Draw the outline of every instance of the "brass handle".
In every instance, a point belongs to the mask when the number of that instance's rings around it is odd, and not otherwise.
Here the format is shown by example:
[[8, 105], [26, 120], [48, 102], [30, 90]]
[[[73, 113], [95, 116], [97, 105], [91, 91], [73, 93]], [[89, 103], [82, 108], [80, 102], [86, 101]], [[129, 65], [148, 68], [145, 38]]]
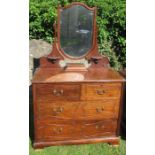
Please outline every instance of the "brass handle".
[[102, 95], [106, 92], [103, 90], [98, 90], [95, 92], [99, 95]]
[[53, 131], [56, 133], [60, 133], [64, 130], [63, 129], [62, 127], [58, 128], [53, 128]]
[[95, 128], [98, 129], [99, 129], [99, 125], [96, 125]]
[[63, 110], [63, 107], [59, 107], [57, 108], [53, 108], [53, 112], [55, 112], [59, 113], [63, 112], [64, 108]]
[[55, 96], [59, 96], [63, 95], [63, 91], [64, 93], [63, 89], [59, 90], [54, 89], [53, 92], [53, 93]]
[[96, 129], [103, 128], [104, 128], [104, 125], [96, 125], [95, 127]]
[[99, 114], [100, 113], [104, 111], [104, 107], [100, 108], [96, 108], [96, 110]]
[[61, 106], [59, 109], [59, 112], [63, 112], [63, 108]]

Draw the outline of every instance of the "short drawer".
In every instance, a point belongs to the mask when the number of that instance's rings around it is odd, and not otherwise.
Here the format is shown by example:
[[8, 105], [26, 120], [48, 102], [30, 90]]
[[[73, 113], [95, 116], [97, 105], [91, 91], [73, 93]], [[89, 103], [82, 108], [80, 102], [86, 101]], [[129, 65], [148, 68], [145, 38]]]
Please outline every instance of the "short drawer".
[[85, 87], [85, 94], [82, 94], [86, 96], [82, 98], [85, 98], [87, 100], [99, 100], [106, 99], [111, 98], [109, 99], [116, 98], [120, 98], [121, 90], [121, 83], [105, 83], [101, 84], [87, 84]]
[[69, 85], [57, 84], [37, 84], [36, 87], [36, 100], [39, 101], [43, 102], [52, 101], [57, 101], [55, 100], [60, 101], [71, 100], [75, 101], [80, 99], [80, 85], [71, 85], [67, 84]]
[[109, 120], [107, 121], [103, 121], [93, 122], [89, 122], [85, 123], [87, 122], [82, 123], [81, 121], [82, 131], [83, 137], [89, 137], [104, 136], [114, 135], [116, 134], [117, 126], [117, 121], [113, 121]]
[[119, 106], [119, 100], [115, 99], [117, 100], [112, 99], [114, 100], [107, 100], [97, 101], [93, 101], [81, 102], [79, 105], [77, 110], [76, 111], [76, 115], [75, 119], [80, 120], [95, 120], [112, 119], [116, 119], [118, 118]]

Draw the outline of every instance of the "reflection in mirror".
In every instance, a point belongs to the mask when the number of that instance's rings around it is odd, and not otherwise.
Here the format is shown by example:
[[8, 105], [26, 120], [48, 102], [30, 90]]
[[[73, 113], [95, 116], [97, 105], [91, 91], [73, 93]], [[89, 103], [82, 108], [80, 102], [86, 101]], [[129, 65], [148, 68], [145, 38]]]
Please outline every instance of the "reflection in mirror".
[[65, 53], [67, 55], [71, 57], [76, 58], [83, 56], [90, 50], [92, 46], [93, 36], [93, 11], [91, 11], [84, 7], [80, 5], [75, 5], [71, 7], [63, 10], [62, 10], [60, 14], [60, 44], [61, 48]]

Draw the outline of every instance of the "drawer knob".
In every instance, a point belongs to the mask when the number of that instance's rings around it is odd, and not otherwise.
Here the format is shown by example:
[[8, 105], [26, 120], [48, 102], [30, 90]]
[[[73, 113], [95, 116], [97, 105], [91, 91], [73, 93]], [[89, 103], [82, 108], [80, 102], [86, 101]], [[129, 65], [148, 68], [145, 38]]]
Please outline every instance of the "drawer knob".
[[106, 92], [103, 90], [96, 90], [96, 92], [98, 95], [102, 95]]
[[96, 111], [99, 113], [103, 112], [104, 110], [103, 106], [102, 108], [96, 108]]
[[53, 92], [53, 93], [55, 96], [59, 96], [63, 95], [63, 91], [64, 93], [63, 89], [59, 90], [54, 89]]

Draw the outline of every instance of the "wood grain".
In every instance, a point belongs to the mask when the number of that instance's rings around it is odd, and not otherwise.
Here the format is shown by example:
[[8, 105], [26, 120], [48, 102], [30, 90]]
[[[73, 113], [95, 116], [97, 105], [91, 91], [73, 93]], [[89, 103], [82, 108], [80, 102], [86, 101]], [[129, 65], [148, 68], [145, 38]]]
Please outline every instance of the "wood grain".
[[45, 102], [49, 102], [55, 100], [63, 101], [66, 100], [74, 100], [72, 101], [79, 100], [80, 98], [80, 85], [74, 85], [70, 84], [72, 85], [56, 84], [38, 84], [36, 88], [37, 96], [37, 100], [40, 101]]
[[36, 148], [44, 148], [45, 146], [48, 147], [46, 146], [62, 145], [70, 145], [77, 144], [75, 145], [80, 144], [95, 143], [103, 142], [106, 143], [104, 142], [114, 145], [118, 145], [119, 143], [119, 137], [117, 137], [113, 135], [112, 136], [108, 136], [95, 138], [84, 138], [71, 140], [67, 140], [53, 141], [44, 140], [38, 141], [34, 141], [33, 147]]
[[119, 104], [119, 100], [104, 100], [95, 102], [97, 101], [81, 102], [55, 102], [40, 104], [38, 102], [38, 119], [42, 119], [63, 120], [94, 120], [113, 119], [118, 119]]
[[51, 124], [42, 126], [38, 126], [37, 130], [38, 130], [39, 135], [37, 140], [42, 139], [61, 140], [66, 139], [78, 139], [84, 137], [94, 137], [103, 136], [114, 135], [116, 131], [117, 121], [111, 121], [107, 120], [109, 121], [81, 121], [74, 123], [67, 122], [56, 124]]
[[86, 87], [86, 94], [81, 94], [84, 95], [85, 95], [86, 100], [96, 100], [111, 99], [118, 99], [120, 98], [121, 90], [120, 91], [121, 87], [121, 84], [119, 83], [108, 83], [102, 84], [94, 83], [92, 84], [87, 84]]
[[[122, 109], [123, 84], [125, 81], [124, 77], [110, 67], [108, 58], [104, 56], [101, 57], [98, 52], [97, 37], [96, 14], [96, 8], [90, 8], [82, 3], [74, 3], [70, 6], [79, 4], [89, 9], [94, 11], [93, 45], [90, 51], [85, 55], [85, 59], [91, 64], [87, 69], [80, 67], [80, 65], [71, 66], [71, 68], [67, 70], [59, 65], [59, 61], [67, 58], [60, 49], [60, 22], [58, 22], [56, 31], [57, 31], [54, 41], [52, 52], [47, 56], [40, 58], [40, 67], [35, 71], [32, 82], [33, 90], [34, 119], [34, 132], [35, 134], [33, 148], [42, 148], [46, 146], [57, 145], [80, 144], [102, 142], [111, 143], [109, 144], [115, 145], [119, 144], [119, 134]], [[58, 21], [60, 21], [60, 9], [64, 9], [59, 7], [58, 14]]]

